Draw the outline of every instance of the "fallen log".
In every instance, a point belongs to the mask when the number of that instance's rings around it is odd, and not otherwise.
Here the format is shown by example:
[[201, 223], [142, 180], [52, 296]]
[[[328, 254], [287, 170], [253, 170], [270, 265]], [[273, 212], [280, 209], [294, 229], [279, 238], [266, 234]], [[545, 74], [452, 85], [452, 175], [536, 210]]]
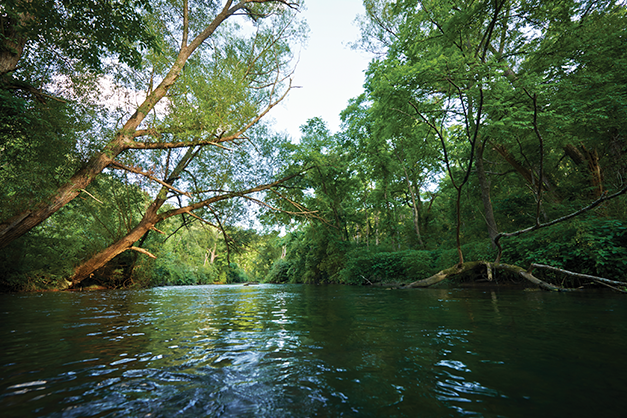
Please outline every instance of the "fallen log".
[[474, 262], [466, 262], [460, 265], [460, 264], [454, 266], [447, 269], [441, 271], [428, 278], [422, 280], [416, 281], [405, 286], [405, 288], [422, 288], [431, 286], [444, 280], [451, 276], [454, 276], [471, 270], [481, 265], [485, 265], [487, 263], [479, 260]]
[[625, 287], [627, 286], [627, 282], [619, 281], [612, 280], [601, 277], [579, 273], [574, 272], [562, 269], [547, 265], [531, 263], [531, 268], [540, 268], [560, 273], [574, 277], [589, 280], [591, 280], [595, 282], [611, 288], [622, 293], [627, 293], [626, 291], [611, 285], [617, 285]]
[[530, 282], [544, 289], [552, 291], [574, 291], [578, 289], [565, 288], [551, 284], [539, 279], [528, 271], [518, 266], [500, 263], [492, 263], [484, 261], [474, 261], [456, 265], [447, 269], [443, 270], [428, 278], [408, 284], [403, 288], [422, 288], [429, 287], [450, 277], [470, 271], [484, 265], [489, 280], [492, 280], [492, 270], [504, 270], [521, 277]]

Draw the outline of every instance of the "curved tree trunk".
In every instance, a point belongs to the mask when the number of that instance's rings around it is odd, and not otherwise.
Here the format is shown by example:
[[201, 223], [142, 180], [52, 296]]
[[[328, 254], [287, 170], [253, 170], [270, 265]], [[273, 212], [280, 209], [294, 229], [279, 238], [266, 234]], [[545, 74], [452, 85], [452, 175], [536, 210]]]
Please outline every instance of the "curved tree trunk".
[[169, 187], [180, 175], [182, 171], [186, 168], [196, 155], [200, 148], [192, 146], [188, 148], [187, 152], [179, 161], [167, 180], [164, 183], [158, 194], [146, 211], [140, 223], [121, 239], [93, 256], [87, 261], [76, 268], [73, 275], [70, 280], [74, 285], [89, 277], [93, 272], [102, 267], [119, 254], [129, 249], [138, 249], [132, 248], [134, 243], [146, 235], [160, 220], [158, 212], [166, 200]]
[[[299, 174], [294, 174], [268, 184], [261, 185], [239, 192], [230, 192], [215, 196], [208, 199], [175, 209], [160, 213], [157, 213], [166, 200], [168, 188], [164, 186], [146, 212], [139, 224], [124, 237], [98, 253], [76, 268], [70, 282], [75, 285], [86, 279], [97, 270], [105, 265], [116, 256], [129, 249], [141, 252], [152, 257], [155, 257], [147, 251], [132, 245], [153, 228], [156, 224], [171, 217], [185, 213], [190, 213], [199, 208], [208, 206], [216, 202], [237, 197], [241, 197], [265, 190], [271, 189]], [[193, 146], [178, 164], [167, 183], [171, 183], [196, 155]], [[252, 201], [259, 202], [256, 198]]]
[[0, 224], [0, 248], [3, 248], [45, 220], [76, 197], [81, 191], [89, 185], [102, 170], [112, 163], [116, 157], [134, 141], [134, 134], [138, 127], [147, 115], [166, 94], [178, 77], [189, 55], [187, 48], [183, 48], [170, 72], [158, 87], [149, 95], [138, 109], [128, 120], [112, 141], [107, 144], [103, 151], [97, 154], [80, 170], [75, 174], [48, 199], [34, 209], [25, 211]]
[[[233, 5], [230, 1], [206, 28], [188, 44], [185, 37], [177, 57], [167, 74], [162, 81], [146, 98], [111, 141], [106, 145], [102, 152], [97, 154], [80, 170], [75, 174], [51, 196], [33, 209], [28, 209], [0, 223], [0, 249], [5, 247], [34, 227], [38, 225], [72, 200], [100, 174], [105, 167], [112, 163], [117, 155], [133, 146], [137, 131], [139, 126], [148, 114], [167, 93], [177, 80], [187, 60], [202, 43], [213, 34], [218, 27], [227, 19], [246, 5], [250, 0]], [[274, 0], [260, 0], [259, 2], [271, 2]], [[188, 28], [184, 27], [185, 34]]]
[[56, 193], [34, 209], [28, 209], [16, 215], [0, 224], [0, 248], [4, 248], [16, 239], [20, 237], [34, 227], [38, 225], [72, 200], [84, 189], [88, 186], [95, 177], [107, 166], [114, 160], [108, 154], [118, 155], [121, 150], [117, 144], [110, 144], [107, 151], [101, 153], [95, 157], [82, 169], [73, 176], [62, 186], [58, 189]]
[[73, 276], [70, 278], [70, 282], [75, 285], [86, 279], [94, 272], [105, 265], [116, 256], [127, 250], [132, 249], [134, 243], [140, 239], [146, 233], [154, 227], [158, 219], [156, 209], [153, 203], [142, 220], [131, 232], [121, 239], [95, 255], [75, 269]]

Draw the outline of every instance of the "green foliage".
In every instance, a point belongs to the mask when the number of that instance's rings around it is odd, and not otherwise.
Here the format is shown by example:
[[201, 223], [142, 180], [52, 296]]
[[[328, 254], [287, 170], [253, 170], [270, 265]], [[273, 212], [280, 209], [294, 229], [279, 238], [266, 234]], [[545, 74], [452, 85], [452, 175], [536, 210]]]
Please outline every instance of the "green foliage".
[[[260, 125], [247, 132], [248, 142], [201, 149], [192, 164], [176, 175], [197, 201], [275, 180], [278, 174], [299, 173], [266, 201], [284, 211], [258, 210], [265, 225], [283, 224], [291, 232], [284, 237], [241, 227], [254, 217], [244, 198], [219, 200], [196, 215], [223, 227], [225, 234], [186, 215], [161, 222], [162, 236], [152, 231], [137, 244], [158, 256], [156, 260], [127, 250], [92, 278], [114, 287], [224, 283], [260, 280], [275, 283], [339, 283], [354, 284], [416, 281], [458, 263], [457, 237], [465, 260], [494, 260], [496, 251], [488, 238], [486, 224], [491, 206], [498, 231], [511, 232], [560, 217], [584, 207], [607, 190], [619, 190], [627, 177], [627, 87], [626, 6], [615, 2], [569, 1], [455, 2], [435, 0], [364, 1], [368, 13], [363, 21], [364, 46], [380, 53], [368, 69], [365, 91], [342, 111], [342, 131], [333, 134], [322, 120], [314, 117], [301, 127], [302, 137], [296, 144]], [[41, 79], [45, 86], [54, 74], [72, 74], [77, 101], [65, 105], [18, 91], [0, 90], [0, 193], [8, 198], [0, 202], [2, 220], [47, 197], [102, 145], [115, 129], [111, 116], [86, 100], [96, 79], [90, 71], [104, 70], [112, 56], [138, 68], [138, 53], [154, 48], [143, 56], [153, 72], [151, 77], [116, 71], [115, 82], [145, 90], [148, 79], [164, 77], [180, 45], [180, 30], [167, 24], [181, 19], [171, 1], [104, 3], [87, 12], [83, 1], [69, 1], [52, 11], [50, 1], [35, 16], [50, 15], [50, 28], [24, 27], [25, 33], [38, 39], [28, 45], [25, 66], [11, 76], [16, 80]], [[146, 123], [166, 132], [145, 142], [222, 138], [241, 130], [281, 89], [269, 87], [291, 55], [290, 42], [302, 36], [302, 26], [291, 27], [273, 4], [257, 4], [246, 10], [256, 29], [251, 38], [235, 25], [222, 25], [212, 39], [212, 46], [191, 57], [170, 93], [166, 113], [154, 112]], [[124, 236], [138, 221], [156, 187], [141, 185], [133, 178], [103, 176], [81, 193], [80, 199], [0, 255], [5, 288], [60, 287], [77, 263]], [[544, 263], [574, 271], [621, 279], [627, 266], [627, 207], [624, 196], [573, 220], [512, 238], [503, 238], [503, 261], [514, 264]], [[125, 152], [123, 162], [153, 173], [166, 173], [184, 151]], [[219, 9], [215, 2], [190, 10], [191, 32], [201, 30]], [[73, 72], [60, 66], [50, 71], [40, 63], [58, 52], [73, 59]], [[85, 29], [79, 11], [97, 23], [111, 16], [80, 43], [72, 43]], [[9, 1], [2, 19], [14, 19], [20, 8], [41, 3]], [[122, 29], [109, 39], [102, 34], [113, 26]], [[91, 69], [80, 81], [74, 69]], [[62, 24], [75, 31], [54, 31]], [[263, 23], [265, 14], [272, 14], [271, 23]], [[128, 33], [132, 24], [139, 25], [136, 33]], [[260, 201], [262, 193], [246, 197]]]
[[224, 235], [216, 229], [202, 224], [194, 218], [173, 218], [159, 225], [166, 235], [150, 232], [147, 238], [142, 245], [157, 257], [156, 261], [132, 252], [136, 260], [130, 273], [129, 282], [138, 287], [182, 285], [238, 283], [253, 281], [259, 281], [266, 277], [275, 259], [280, 257], [280, 249], [276, 233], [261, 234], [257, 231], [238, 228], [228, 228], [226, 233], [229, 238], [230, 263], [227, 256], [227, 248], [224, 242]]
[[624, 222], [617, 220], [588, 218], [557, 225], [515, 238], [503, 239], [504, 250], [503, 257], [503, 262], [527, 266], [532, 263], [545, 264], [576, 272], [609, 278], [616, 280], [625, 280], [625, 270], [627, 266], [627, 226]]
[[310, 284], [337, 283], [341, 281], [339, 273], [344, 266], [347, 250], [351, 247], [348, 243], [337, 236], [337, 231], [330, 229], [317, 229], [310, 227], [300, 232], [288, 234], [284, 239], [287, 257], [276, 260], [264, 281], [275, 283], [306, 283]]
[[[33, 1], [5, 0], [1, 10], [3, 27], [17, 26], [17, 32], [31, 42], [29, 49], [54, 50], [59, 52], [58, 61], [78, 60], [88, 67], [97, 70], [102, 69], [103, 59], [115, 54], [123, 62], [135, 67], [140, 67], [142, 62], [142, 51], [156, 46], [155, 38], [149, 32], [144, 20], [145, 11], [151, 10], [151, 2], [146, 0], [102, 1], [95, 2], [86, 0], [54, 1], [37, 0]], [[0, 41], [0, 48], [4, 49], [5, 41], [9, 43], [10, 39], [4, 37], [4, 29]]]
[[282, 283], [289, 283], [291, 278], [290, 274], [291, 264], [290, 262], [284, 259], [277, 259], [273, 264], [270, 270], [266, 276], [264, 282], [277, 284]]
[[375, 249], [370, 249], [359, 246], [348, 253], [346, 267], [341, 271], [342, 283], [357, 284], [410, 282], [428, 277], [432, 274], [433, 266], [432, 253], [428, 251], [409, 250], [397, 252], [382, 252]]
[[[449, 268], [457, 263], [458, 259], [457, 250], [453, 248], [444, 250], [440, 249], [431, 251], [421, 250], [409, 250], [392, 252], [388, 251], [382, 251], [378, 248], [366, 248], [362, 246], [355, 246], [346, 256], [346, 266], [341, 272], [342, 282], [349, 284], [392, 283], [407, 283], [427, 278], [439, 271]], [[485, 260], [489, 261], [495, 257], [496, 253], [488, 239], [464, 245], [462, 249], [467, 256], [469, 260]]]
[[148, 285], [153, 286], [166, 286], [189, 285], [214, 284], [220, 281], [220, 275], [214, 265], [204, 266], [197, 266], [197, 267], [167, 259], [159, 263], [157, 267], [150, 271], [150, 275]]
[[0, 219], [6, 219], [30, 204], [46, 197], [61, 183], [67, 179], [69, 175], [78, 165], [78, 154], [75, 149], [76, 135], [69, 129], [74, 122], [71, 108], [60, 103], [52, 102], [47, 104], [0, 89], [0, 195], [6, 197], [0, 201]]
[[[0, 252], [0, 274], [2, 286], [15, 290], [34, 290], [38, 286], [45, 288], [66, 288], [65, 279], [70, 277], [76, 265], [125, 235], [139, 219], [147, 201], [147, 196], [137, 187], [115, 176], [102, 176], [92, 183], [83, 195], [66, 206], [65, 210], [58, 212], [19, 240]], [[115, 287], [122, 286], [127, 277], [124, 267], [131, 264], [130, 253], [126, 252], [96, 277], [97, 283]]]
[[245, 271], [236, 263], [230, 263], [227, 270], [227, 283], [231, 284], [232, 283], [244, 283], [249, 281], [249, 278]]

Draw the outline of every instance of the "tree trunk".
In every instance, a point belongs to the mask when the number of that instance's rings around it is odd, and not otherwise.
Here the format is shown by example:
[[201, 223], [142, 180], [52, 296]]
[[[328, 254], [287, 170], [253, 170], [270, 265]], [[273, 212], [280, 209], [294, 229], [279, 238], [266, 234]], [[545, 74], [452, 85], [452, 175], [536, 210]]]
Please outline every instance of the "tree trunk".
[[380, 239], [379, 238], [379, 215], [380, 211], [376, 210], [374, 215], [375, 227], [375, 245], [378, 246], [379, 244]]
[[[102, 152], [93, 159], [82, 169], [77, 173], [51, 197], [34, 209], [29, 209], [15, 216], [0, 224], [0, 248], [3, 248], [45, 220], [54, 213], [76, 197], [82, 190], [88, 186], [95, 177], [98, 174], [108, 165], [113, 161], [113, 158], [108, 156], [108, 152]], [[115, 155], [119, 154], [119, 147], [109, 147]]]
[[158, 208], [153, 203], [144, 216], [142, 220], [131, 232], [121, 239], [103, 250], [92, 257], [87, 261], [76, 268], [73, 275], [70, 279], [71, 285], [75, 285], [87, 278], [94, 272], [105, 265], [116, 256], [127, 250], [131, 249], [134, 243], [138, 240], [154, 226], [158, 220], [157, 213]]
[[490, 183], [486, 175], [483, 162], [484, 144], [480, 142], [477, 144], [476, 155], [476, 160], [477, 174], [480, 186], [482, 199], [484, 210], [484, 214], [489, 236], [492, 242], [493, 247], [496, 248], [495, 239], [498, 234], [498, 228], [494, 216], [490, 193]]
[[423, 242], [421, 237], [420, 226], [420, 209], [418, 205], [420, 204], [420, 196], [415, 192], [415, 188], [412, 184], [407, 170], [396, 150], [395, 151], [396, 156], [403, 169], [408, 189], [412, 202], [413, 218], [414, 226], [420, 248], [424, 248], [425, 246]]
[[[247, 190], [238, 192], [231, 192], [216, 196], [187, 206], [169, 210], [162, 213], [157, 213], [166, 200], [168, 188], [164, 186], [148, 209], [139, 224], [124, 237], [115, 243], [95, 255], [89, 260], [77, 267], [70, 281], [75, 285], [90, 276], [93, 272], [102, 267], [117, 255], [127, 250], [131, 249], [142, 252], [153, 257], [150, 253], [137, 247], [133, 247], [133, 243], [140, 239], [147, 232], [154, 228], [156, 224], [171, 217], [186, 213], [190, 213], [194, 210], [207, 206], [216, 202], [246, 195], [270, 189], [294, 177], [299, 174], [294, 174], [271, 183], [257, 186]], [[175, 170], [171, 173], [167, 183], [172, 183], [196, 155], [195, 147], [190, 147], [185, 155], [178, 164]]]
[[[90, 258], [90, 259], [76, 268], [74, 273], [70, 280], [74, 285], [85, 279], [95, 271], [102, 267], [117, 255], [131, 248], [133, 244], [141, 238], [153, 228], [161, 220], [158, 215], [158, 211], [167, 199], [168, 187], [162, 186], [158, 194], [146, 211], [140, 223], [121, 239]], [[200, 148], [193, 147], [188, 148], [187, 152], [180, 160], [170, 175], [170, 178], [163, 182], [168, 185], [172, 184], [179, 175], [188, 165], [195, 156]]]
[[406, 288], [422, 288], [431, 286], [448, 278], [480, 267], [485, 266], [489, 279], [492, 275], [492, 269], [504, 270], [521, 277], [546, 290], [555, 291], [568, 291], [579, 290], [556, 286], [538, 279], [526, 270], [520, 267], [513, 265], [498, 263], [491, 263], [483, 261], [474, 261], [457, 265], [439, 272], [429, 278], [417, 281], [403, 287]]
[[105, 147], [103, 151], [97, 154], [80, 170], [75, 174], [49, 198], [34, 209], [28, 209], [7, 220], [0, 223], [0, 249], [5, 247], [34, 227], [38, 225], [72, 200], [80, 193], [82, 189], [86, 188], [101, 171], [114, 161], [115, 157], [133, 144], [136, 130], [148, 114], [167, 93], [177, 80], [186, 62], [193, 52], [229, 17], [242, 6], [234, 6], [234, 9], [224, 9], [189, 45], [182, 45], [178, 55], [168, 73], [162, 81], [147, 97], [112, 140]]
[[215, 260], [217, 256], [217, 239], [215, 243], [214, 241], [214, 246], [211, 252], [210, 257], [210, 264], [214, 264]]
[[0, 45], [0, 77], [15, 70], [24, 50], [27, 40], [21, 33], [21, 29], [32, 19], [31, 15], [21, 14], [16, 17], [6, 16], [0, 16], [0, 27], [2, 31], [2, 45]]
[[591, 185], [594, 190], [594, 197], [599, 198], [604, 193], [603, 180], [603, 175], [599, 160], [597, 149], [590, 151], [582, 144], [580, 144], [581, 149], [578, 148], [570, 144], [569, 144], [564, 147], [565, 152], [576, 165], [581, 165], [584, 161], [587, 162], [587, 166], [590, 176]]
[[537, 184], [536, 179], [534, 175], [530, 170], [526, 168], [511, 154], [509, 152], [505, 146], [499, 144], [495, 144], [493, 148], [496, 151], [504, 158], [506, 162], [510, 164], [525, 180], [528, 184], [533, 185]]

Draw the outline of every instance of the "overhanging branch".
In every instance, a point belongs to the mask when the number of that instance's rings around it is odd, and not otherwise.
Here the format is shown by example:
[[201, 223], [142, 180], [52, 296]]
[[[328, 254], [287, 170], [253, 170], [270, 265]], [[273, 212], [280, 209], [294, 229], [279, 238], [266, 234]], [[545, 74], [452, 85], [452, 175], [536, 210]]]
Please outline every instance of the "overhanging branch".
[[598, 206], [604, 202], [615, 198], [626, 193], [627, 193], [627, 185], [617, 192], [611, 195], [604, 195], [587, 206], [577, 211], [565, 216], [543, 224], [536, 224], [530, 227], [510, 233], [500, 233], [496, 236], [494, 241], [498, 249], [498, 254], [495, 263], [499, 263], [502, 255], [502, 247], [499, 240], [503, 237], [514, 237], [539, 229], [551, 226], [564, 221], [569, 220]]
[[141, 171], [140, 169], [133, 167], [128, 166], [116, 161], [109, 163], [113, 168], [120, 169], [127, 171], [144, 176], [162, 185], [162, 186], [189, 197], [191, 197], [191, 194], [183, 191], [155, 177], [149, 173]]

